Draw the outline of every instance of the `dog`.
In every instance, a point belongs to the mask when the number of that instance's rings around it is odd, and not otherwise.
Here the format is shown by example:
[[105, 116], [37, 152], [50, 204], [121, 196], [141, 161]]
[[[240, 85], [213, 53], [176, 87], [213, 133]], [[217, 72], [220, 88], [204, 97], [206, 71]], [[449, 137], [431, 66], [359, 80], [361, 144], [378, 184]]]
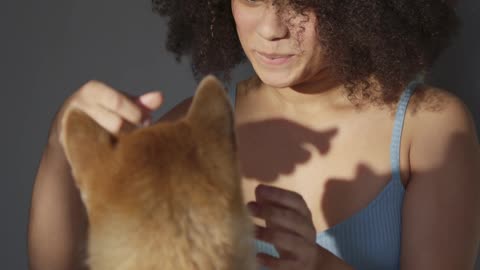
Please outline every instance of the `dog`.
[[232, 107], [224, 87], [214, 76], [208, 75], [199, 84], [188, 112], [183, 118], [175, 121], [160, 121], [150, 126], [115, 135], [108, 132], [85, 113], [77, 109], [72, 109], [64, 114], [62, 121], [62, 137], [65, 153], [88, 216], [87, 258], [85, 264], [92, 270], [250, 270], [256, 269], [254, 245], [253, 225], [244, 204], [237, 154], [234, 117]]

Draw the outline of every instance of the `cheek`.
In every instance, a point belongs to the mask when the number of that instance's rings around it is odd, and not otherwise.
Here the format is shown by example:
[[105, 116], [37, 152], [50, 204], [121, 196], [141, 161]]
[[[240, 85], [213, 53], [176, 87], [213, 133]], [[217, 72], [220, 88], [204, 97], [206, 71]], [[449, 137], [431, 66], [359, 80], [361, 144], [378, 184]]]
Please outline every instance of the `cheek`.
[[304, 43], [305, 47], [304, 56], [302, 60], [303, 64], [304, 72], [309, 75], [315, 75], [318, 71], [323, 69], [329, 66], [326, 60], [325, 53], [320, 43], [313, 40], [309, 40], [308, 42]]
[[306, 35], [304, 40], [303, 41], [303, 47], [305, 51], [308, 51], [309, 56], [313, 58], [323, 58], [324, 49], [323, 49], [322, 45], [318, 40], [318, 36], [317, 38], [316, 33], [308, 33], [310, 34]]
[[309, 62], [314, 63], [323, 64], [325, 56], [325, 51], [319, 39], [318, 34], [316, 31], [314, 23], [310, 23], [305, 25], [305, 30], [302, 39], [301, 46], [302, 44], [302, 49], [305, 53], [307, 58], [311, 58]]

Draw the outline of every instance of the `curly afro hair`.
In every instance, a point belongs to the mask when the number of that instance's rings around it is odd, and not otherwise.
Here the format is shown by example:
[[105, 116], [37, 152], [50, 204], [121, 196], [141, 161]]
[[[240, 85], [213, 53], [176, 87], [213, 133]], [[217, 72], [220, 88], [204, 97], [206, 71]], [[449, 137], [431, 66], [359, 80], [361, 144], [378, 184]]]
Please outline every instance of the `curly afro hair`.
[[[449, 43], [459, 26], [459, 20], [456, 14], [451, 0], [272, 0], [261, 0], [270, 1], [277, 6], [279, 12], [288, 8], [299, 14], [305, 15], [307, 11], [313, 11], [317, 18], [316, 30], [321, 43], [325, 48], [327, 60], [332, 65], [334, 73], [346, 87], [349, 99], [354, 100], [359, 92], [362, 100], [366, 98], [372, 101], [376, 98], [372, 92], [381, 89], [380, 102], [387, 103], [396, 101], [404, 87], [418, 75], [428, 73], [434, 62]], [[152, 11], [160, 15], [169, 17], [166, 49], [175, 54], [177, 62], [185, 54], [190, 54], [192, 72], [197, 81], [206, 74], [213, 73], [229, 83], [231, 70], [237, 65], [247, 60], [237, 35], [235, 23], [231, 10], [231, 0], [152, 0]], [[375, 88], [370, 82], [373, 75], [377, 83]], [[214, 30], [212, 35], [211, 28], [212, 20]]]

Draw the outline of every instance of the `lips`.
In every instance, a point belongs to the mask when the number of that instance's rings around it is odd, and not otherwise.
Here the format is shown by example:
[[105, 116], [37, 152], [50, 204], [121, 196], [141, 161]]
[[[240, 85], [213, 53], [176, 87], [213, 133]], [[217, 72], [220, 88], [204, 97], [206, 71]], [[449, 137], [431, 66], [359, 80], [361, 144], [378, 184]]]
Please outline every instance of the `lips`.
[[282, 58], [284, 58], [292, 56], [294, 54], [280, 54], [270, 53], [266, 53], [258, 51], [257, 52], [263, 56], [264, 56], [271, 59]]
[[274, 66], [282, 66], [287, 64], [290, 63], [294, 55], [292, 54], [287, 54], [269, 53], [265, 53], [257, 51], [255, 51], [256, 58], [262, 63], [265, 65], [273, 67]]

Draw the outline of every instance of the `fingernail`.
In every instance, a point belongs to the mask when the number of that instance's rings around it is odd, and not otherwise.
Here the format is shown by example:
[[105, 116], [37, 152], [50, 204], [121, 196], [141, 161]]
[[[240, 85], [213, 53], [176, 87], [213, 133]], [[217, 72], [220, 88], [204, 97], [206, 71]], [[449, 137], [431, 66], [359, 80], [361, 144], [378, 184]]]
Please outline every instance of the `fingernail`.
[[155, 92], [150, 92], [143, 95], [139, 98], [141, 103], [142, 103], [145, 105], [150, 105], [158, 100], [158, 96], [161, 95], [161, 92], [157, 91], [153, 91]]
[[270, 190], [269, 186], [261, 184], [257, 186], [257, 190], [258, 194], [262, 195], [266, 195], [268, 194]]

